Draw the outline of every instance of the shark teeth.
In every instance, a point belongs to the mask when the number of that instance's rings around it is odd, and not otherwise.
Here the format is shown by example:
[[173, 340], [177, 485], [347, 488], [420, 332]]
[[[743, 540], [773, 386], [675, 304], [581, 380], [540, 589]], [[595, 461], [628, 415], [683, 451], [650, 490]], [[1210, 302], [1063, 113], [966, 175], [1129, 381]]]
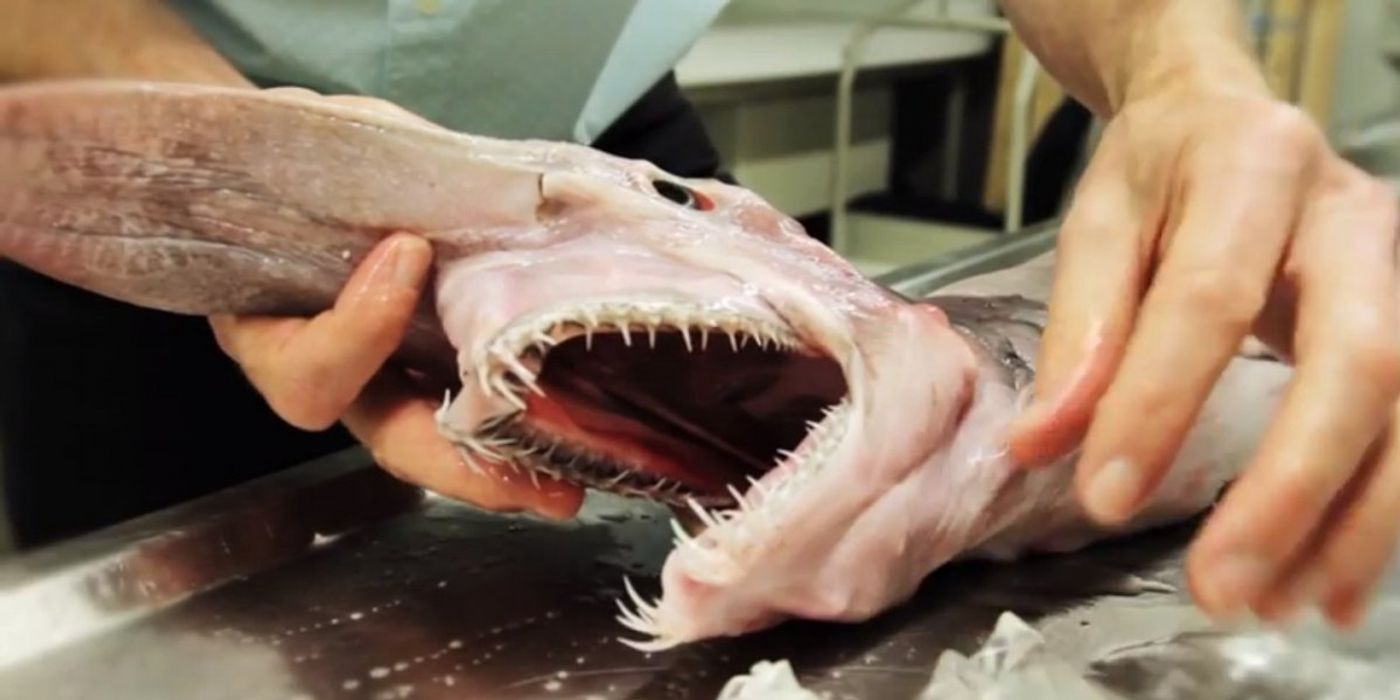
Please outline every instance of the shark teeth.
[[[628, 495], [639, 495], [688, 508], [705, 528], [695, 536], [673, 519], [671, 523], [677, 553], [687, 559], [686, 574], [697, 580], [723, 585], [742, 574], [741, 562], [753, 555], [753, 545], [778, 525], [777, 520], [804, 485], [819, 474], [842, 441], [851, 407], [846, 401], [827, 408], [820, 420], [807, 423], [808, 433], [796, 449], [776, 454], [774, 469], [762, 483], [750, 476], [747, 491], [728, 485], [729, 506], [712, 509], [693, 496], [686, 485], [637, 471], [607, 459], [581, 454], [575, 448], [531, 435], [519, 420], [527, 405], [522, 395], [528, 390], [542, 396], [548, 389], [539, 381], [545, 355], [561, 343], [580, 336], [590, 350], [597, 333], [614, 333], [629, 347], [640, 341], [655, 349], [661, 331], [677, 333], [688, 352], [697, 350], [691, 331], [699, 332], [698, 349], [707, 350], [713, 333], [727, 336], [731, 350], [737, 352], [751, 343], [766, 351], [787, 351], [807, 346], [787, 327], [717, 308], [658, 303], [591, 303], [554, 311], [514, 324], [478, 351], [463, 384], [475, 374], [475, 383], [486, 397], [498, 397], [512, 408], [480, 425], [471, 436], [453, 430], [446, 420], [447, 404], [438, 413], [438, 423], [444, 434], [457, 443], [468, 463], [479, 469], [478, 459], [501, 463], [528, 473], [533, 480], [544, 475]], [[681, 644], [673, 629], [667, 630], [662, 599], [648, 601], [638, 594], [630, 579], [624, 579], [628, 599], [617, 600], [620, 624], [645, 638], [617, 640], [643, 653], [661, 651]]]
[[[478, 352], [468, 374], [462, 378], [465, 386], [472, 381], [485, 397], [496, 397], [508, 404], [508, 411], [491, 419], [492, 426], [481, 425], [472, 436], [452, 429], [446, 419], [447, 401], [437, 415], [438, 427], [456, 442], [466, 463], [479, 472], [483, 461], [506, 463], [517, 470], [540, 471], [550, 476], [559, 476], [559, 470], [530, 454], [525, 454], [489, 437], [503, 425], [516, 419], [527, 409], [524, 393], [547, 394], [538, 377], [548, 351], [567, 340], [581, 335], [590, 350], [596, 333], [617, 333], [629, 347], [643, 334], [649, 346], [655, 349], [659, 332], [678, 332], [688, 352], [696, 350], [691, 331], [699, 332], [699, 349], [707, 350], [711, 333], [722, 333], [728, 337], [731, 349], [737, 352], [749, 342], [774, 352], [804, 348], [802, 341], [785, 326], [719, 308], [661, 302], [602, 302], [555, 309], [509, 327]], [[636, 494], [653, 496], [664, 490], [671, 496], [679, 495], [679, 484], [667, 491], [664, 484], [650, 484], [646, 490], [634, 490]]]
[[[741, 572], [740, 563], [750, 554], [752, 541], [777, 526], [777, 518], [805, 484], [820, 474], [832, 455], [841, 446], [851, 409], [849, 403], [843, 402], [829, 408], [821, 421], [810, 426], [810, 431], [796, 451], [778, 459], [778, 466], [786, 468], [785, 474], [767, 485], [749, 476], [750, 492], [746, 495], [731, 485], [727, 488], [736, 505], [727, 509], [708, 509], [690, 497], [684, 501], [705, 529], [697, 535], [687, 532], [677, 519], [670, 521], [677, 553], [692, 560], [685, 565], [686, 576], [697, 581], [717, 585], [729, 584]], [[642, 652], [658, 652], [677, 646], [680, 642], [666, 630], [661, 599], [650, 603], [638, 595], [628, 579], [623, 578], [632, 609], [621, 600], [615, 601], [623, 614], [617, 619], [627, 628], [648, 638], [644, 640], [618, 638], [619, 642]]]
[[637, 335], [645, 335], [648, 346], [655, 349], [659, 332], [679, 332], [688, 351], [696, 350], [690, 332], [699, 331], [701, 351], [707, 349], [710, 333], [719, 332], [727, 335], [732, 351], [737, 352], [751, 342], [764, 350], [781, 351], [804, 347], [800, 338], [785, 326], [723, 309], [661, 302], [605, 302], [555, 309], [509, 327], [478, 353], [470, 371], [483, 394], [499, 396], [520, 411], [525, 404], [519, 395], [521, 387], [543, 396], [538, 380], [538, 368], [529, 366], [521, 359], [529, 355], [542, 359], [555, 346], [573, 337], [583, 336], [587, 347], [591, 350], [595, 333], [618, 333], [629, 348]]
[[624, 586], [631, 603], [631, 608], [621, 600], [615, 601], [620, 614], [615, 618], [623, 626], [650, 639], [643, 641], [621, 638], [617, 638], [619, 642], [638, 651], [649, 653], [663, 651], [678, 645], [680, 641], [669, 637], [665, 632], [661, 620], [660, 600], [648, 601], [637, 592], [629, 577], [623, 577]]
[[444, 434], [457, 445], [460, 452], [476, 461], [488, 461], [506, 465], [533, 478], [542, 476], [604, 490], [626, 496], [638, 496], [675, 505], [684, 505], [686, 498], [693, 498], [691, 488], [675, 480], [655, 475], [577, 446], [538, 435], [514, 423], [518, 418], [518, 414], [497, 417], [483, 424], [475, 434], [466, 435], [446, 424], [440, 410], [439, 425]]

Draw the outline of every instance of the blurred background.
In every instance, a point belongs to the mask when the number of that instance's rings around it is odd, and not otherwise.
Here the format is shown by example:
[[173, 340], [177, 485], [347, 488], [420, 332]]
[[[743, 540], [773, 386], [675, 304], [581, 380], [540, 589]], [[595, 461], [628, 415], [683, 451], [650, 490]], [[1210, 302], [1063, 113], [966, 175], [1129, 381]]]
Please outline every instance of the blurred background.
[[[1097, 131], [1087, 111], [1063, 95], [1046, 75], [1027, 63], [1021, 45], [1006, 34], [993, 0], [736, 0], [679, 66], [678, 79], [697, 103], [737, 178], [804, 222], [869, 273], [985, 241], [1001, 231], [1056, 216]], [[1255, 48], [1277, 93], [1302, 106], [1324, 125], [1337, 147], [1364, 168], [1400, 184], [1400, 0], [1244, 0]], [[839, 98], [848, 89], [849, 106]]]

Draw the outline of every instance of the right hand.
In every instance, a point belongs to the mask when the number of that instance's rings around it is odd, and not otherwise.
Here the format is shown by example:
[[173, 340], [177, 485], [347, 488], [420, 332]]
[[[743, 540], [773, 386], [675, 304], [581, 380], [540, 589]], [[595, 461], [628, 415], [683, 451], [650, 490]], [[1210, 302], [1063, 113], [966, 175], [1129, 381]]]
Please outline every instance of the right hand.
[[[402, 341], [428, 277], [434, 251], [425, 239], [401, 232], [381, 241], [355, 270], [333, 308], [311, 319], [221, 316], [209, 319], [222, 349], [240, 365], [246, 376], [283, 420], [305, 430], [325, 430], [339, 420], [371, 452], [379, 465], [397, 477], [440, 494], [495, 511], [531, 511], [550, 518], [572, 518], [582, 503], [582, 489], [542, 477], [538, 487], [528, 478], [503, 465], [483, 463], [481, 473], [469, 467], [452, 444], [437, 432], [435, 414], [442, 395], [425, 393], [404, 370], [385, 364]], [[275, 88], [280, 92], [348, 103], [422, 121], [419, 117], [385, 101], [362, 97], [323, 97], [301, 88]]]

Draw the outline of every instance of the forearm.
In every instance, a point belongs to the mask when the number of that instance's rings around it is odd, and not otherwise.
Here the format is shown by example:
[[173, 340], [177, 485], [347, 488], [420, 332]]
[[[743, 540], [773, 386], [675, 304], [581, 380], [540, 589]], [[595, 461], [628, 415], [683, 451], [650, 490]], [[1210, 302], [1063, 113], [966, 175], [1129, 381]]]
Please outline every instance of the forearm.
[[1000, 0], [1018, 35], [1044, 66], [1071, 93], [1101, 116], [1113, 115], [1132, 97], [1180, 85], [1247, 91], [1269, 91], [1265, 81], [1245, 41], [1240, 10], [1234, 0]]
[[161, 0], [0, 0], [0, 81], [73, 78], [143, 79], [245, 86], [251, 83]]

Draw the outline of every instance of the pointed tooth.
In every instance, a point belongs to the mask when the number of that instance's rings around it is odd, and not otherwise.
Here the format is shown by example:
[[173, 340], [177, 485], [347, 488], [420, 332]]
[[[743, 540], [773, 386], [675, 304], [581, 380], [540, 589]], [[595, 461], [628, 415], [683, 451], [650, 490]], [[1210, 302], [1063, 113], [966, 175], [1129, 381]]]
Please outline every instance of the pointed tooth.
[[719, 523], [715, 520], [713, 515], [711, 514], [692, 497], [687, 497], [686, 500], [688, 506], [707, 527], [718, 527]]
[[655, 625], [634, 617], [625, 617], [619, 616], [617, 619], [620, 624], [629, 629], [639, 634], [648, 635], [655, 635]]
[[728, 333], [731, 347], [733, 351], [737, 353], [739, 350], [739, 340], [735, 336], [734, 331], [729, 331]]
[[536, 375], [524, 366], [515, 355], [507, 353], [499, 353], [497, 356], [500, 361], [508, 367], [512, 373], [534, 392], [543, 397], [544, 393], [537, 383], [537, 379]]
[[640, 619], [636, 613], [631, 609], [619, 598], [614, 598], [615, 605], [622, 616]]
[[[619, 616], [615, 619], [625, 627], [639, 634], [644, 635], [653, 640], [659, 639], [658, 629], [655, 623], [633, 615], [629, 617]], [[654, 643], [654, 642], [635, 642], [636, 644], [647, 645]]]
[[527, 410], [527, 407], [523, 400], [518, 396], [505, 383], [503, 378], [497, 376], [496, 383], [496, 387], [499, 394], [516, 408], [521, 411]]
[[502, 350], [493, 351], [493, 356], [502, 364], [515, 373], [532, 375], [532, 373], [521, 364], [518, 357], [513, 353]]
[[677, 326], [682, 336], [684, 344], [688, 352], [693, 352], [693, 346], [690, 334], [690, 330], [688, 326], [684, 324], [680, 324]]
[[522, 378], [529, 389], [538, 396], [545, 396], [545, 393], [539, 385], [538, 385], [536, 377], [532, 374]]
[[635, 611], [629, 609], [623, 601], [619, 599], [614, 599], [616, 606], [620, 613], [617, 619], [625, 625], [634, 630], [644, 634], [649, 633], [648, 629], [637, 629], [637, 627], [650, 627], [653, 623]]
[[750, 506], [747, 501], [739, 490], [730, 483], [726, 487], [731, 496], [737, 503], [741, 511], [746, 512], [750, 511]]
[[653, 350], [656, 346], [656, 326], [649, 323], [647, 325], [647, 332], [649, 340], [649, 345]]
[[700, 328], [701, 339], [700, 346], [702, 351], [707, 349], [708, 343], [709, 333], [707, 328]]
[[669, 641], [659, 636], [654, 634], [652, 641], [642, 642], [619, 637], [614, 639], [619, 643], [629, 647], [636, 651], [649, 654], [653, 653], [657, 653], [668, 650], [676, 646], [675, 642]]
[[644, 598], [638, 594], [629, 577], [625, 576], [623, 578], [626, 591], [639, 612], [645, 615], [649, 618], [654, 619], [658, 611], [657, 607], [646, 602]]
[[676, 538], [680, 544], [690, 546], [699, 549], [699, 543], [688, 533], [684, 529], [677, 519], [670, 520], [671, 528]]
[[478, 474], [484, 474], [485, 470], [477, 460], [471, 450], [465, 449], [458, 449], [459, 455], [470, 470]]
[[751, 476], [747, 476], [747, 478], [752, 488], [753, 488], [762, 496], [766, 497], [770, 494], [768, 487], [763, 484], [757, 479]]
[[585, 350], [591, 351], [592, 347], [593, 337], [593, 331], [592, 327], [585, 327], [584, 333], [585, 335]]

